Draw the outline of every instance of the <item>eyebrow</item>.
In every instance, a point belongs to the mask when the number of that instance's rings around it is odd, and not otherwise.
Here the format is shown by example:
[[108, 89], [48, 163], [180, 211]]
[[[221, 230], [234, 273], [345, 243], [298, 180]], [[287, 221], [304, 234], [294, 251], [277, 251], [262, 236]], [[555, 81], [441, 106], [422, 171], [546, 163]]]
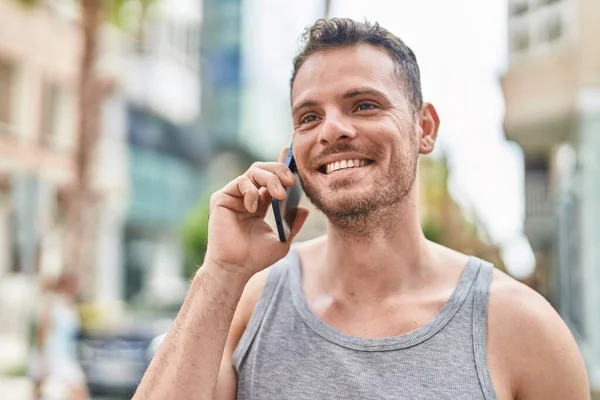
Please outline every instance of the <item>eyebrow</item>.
[[387, 98], [387, 96], [383, 93], [377, 90], [369, 88], [357, 88], [345, 93], [342, 97], [344, 99], [349, 99], [363, 95], [369, 95]]
[[316, 101], [312, 100], [306, 100], [297, 105], [293, 107], [292, 114], [293, 115], [297, 113], [300, 110], [304, 108], [317, 106], [318, 104]]
[[[346, 100], [357, 97], [363, 95], [370, 95], [384, 98], [387, 100], [389, 100], [387, 96], [383, 93], [377, 90], [370, 88], [357, 88], [349, 91], [343, 94], [341, 98]], [[303, 108], [313, 107], [318, 105], [318, 102], [314, 100], [306, 100], [293, 107], [292, 112], [293, 115]]]

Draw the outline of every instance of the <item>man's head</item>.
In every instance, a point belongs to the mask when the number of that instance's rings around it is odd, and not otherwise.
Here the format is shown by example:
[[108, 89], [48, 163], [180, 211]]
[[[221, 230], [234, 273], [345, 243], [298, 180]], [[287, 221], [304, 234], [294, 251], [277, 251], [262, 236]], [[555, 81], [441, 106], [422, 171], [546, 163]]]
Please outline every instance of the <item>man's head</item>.
[[411, 193], [416, 179], [418, 155], [432, 152], [439, 122], [433, 106], [422, 102], [418, 65], [414, 53], [398, 38], [376, 24], [361, 23], [346, 19], [320, 20], [305, 32], [303, 48], [295, 59], [291, 87], [291, 96], [294, 127], [294, 153], [305, 192], [312, 202], [327, 215], [334, 224], [348, 226], [372, 219], [375, 212], [394, 207]]
[[321, 19], [305, 31], [302, 37], [303, 41], [303, 47], [293, 60], [293, 69], [290, 84], [291, 90], [297, 74], [300, 68], [309, 57], [316, 52], [363, 44], [369, 44], [387, 51], [395, 65], [395, 72], [399, 81], [403, 86], [415, 111], [419, 110], [423, 102], [421, 90], [420, 71], [414, 52], [399, 38], [376, 23], [372, 24], [368, 22], [362, 23], [347, 18]]

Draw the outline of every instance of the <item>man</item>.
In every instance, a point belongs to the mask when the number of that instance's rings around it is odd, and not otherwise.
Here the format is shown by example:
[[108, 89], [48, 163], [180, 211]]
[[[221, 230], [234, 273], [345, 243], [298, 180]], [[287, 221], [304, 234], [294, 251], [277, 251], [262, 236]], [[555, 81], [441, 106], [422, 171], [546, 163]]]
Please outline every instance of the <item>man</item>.
[[[399, 39], [379, 26], [345, 19], [318, 20], [305, 34], [305, 46], [295, 60], [291, 86], [294, 155], [305, 194], [328, 219], [328, 235], [298, 245], [283, 244], [264, 219], [272, 198], [285, 199], [284, 186], [291, 186], [296, 179], [282, 163], [257, 163], [211, 198], [208, 251], [204, 263], [193, 280], [186, 301], [137, 390], [136, 399], [327, 399], [332, 398], [576, 400], [589, 398], [587, 376], [578, 348], [566, 326], [541, 296], [480, 260], [426, 241], [419, 222], [417, 167], [418, 156], [433, 151], [440, 122], [434, 107], [422, 101], [418, 66], [413, 52]], [[289, 235], [297, 235], [309, 212], [301, 208]]]

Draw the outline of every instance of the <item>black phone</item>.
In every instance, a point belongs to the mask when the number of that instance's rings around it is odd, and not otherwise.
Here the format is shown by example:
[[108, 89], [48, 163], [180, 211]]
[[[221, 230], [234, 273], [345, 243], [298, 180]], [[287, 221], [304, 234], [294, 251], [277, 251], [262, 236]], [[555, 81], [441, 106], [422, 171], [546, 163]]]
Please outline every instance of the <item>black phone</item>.
[[301, 184], [293, 154], [293, 148], [291, 144], [285, 158], [284, 163], [296, 177], [296, 183], [292, 186], [286, 188], [287, 196], [285, 200], [272, 199], [272, 204], [275, 221], [280, 241], [285, 242], [287, 241], [286, 230], [289, 233], [294, 223], [297, 213], [297, 209], [301, 198], [302, 192]]

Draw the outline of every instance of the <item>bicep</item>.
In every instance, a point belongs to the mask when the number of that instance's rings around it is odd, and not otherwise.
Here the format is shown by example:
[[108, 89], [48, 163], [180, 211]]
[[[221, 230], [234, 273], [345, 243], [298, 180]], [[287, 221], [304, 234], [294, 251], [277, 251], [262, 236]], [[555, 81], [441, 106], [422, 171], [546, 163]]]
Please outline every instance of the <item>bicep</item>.
[[235, 400], [237, 396], [237, 375], [230, 357], [225, 353], [222, 360], [215, 390], [214, 399], [217, 400]]
[[244, 306], [238, 308], [234, 316], [227, 339], [222, 358], [213, 399], [218, 400], [235, 400], [237, 396], [237, 374], [233, 364], [233, 354], [246, 327], [246, 322], [247, 318], [244, 315]]
[[237, 373], [233, 364], [233, 354], [240, 340], [253, 313], [265, 283], [267, 273], [267, 269], [252, 278], [247, 285], [234, 315], [227, 339], [222, 358], [215, 390], [213, 400], [235, 400], [237, 396]]

